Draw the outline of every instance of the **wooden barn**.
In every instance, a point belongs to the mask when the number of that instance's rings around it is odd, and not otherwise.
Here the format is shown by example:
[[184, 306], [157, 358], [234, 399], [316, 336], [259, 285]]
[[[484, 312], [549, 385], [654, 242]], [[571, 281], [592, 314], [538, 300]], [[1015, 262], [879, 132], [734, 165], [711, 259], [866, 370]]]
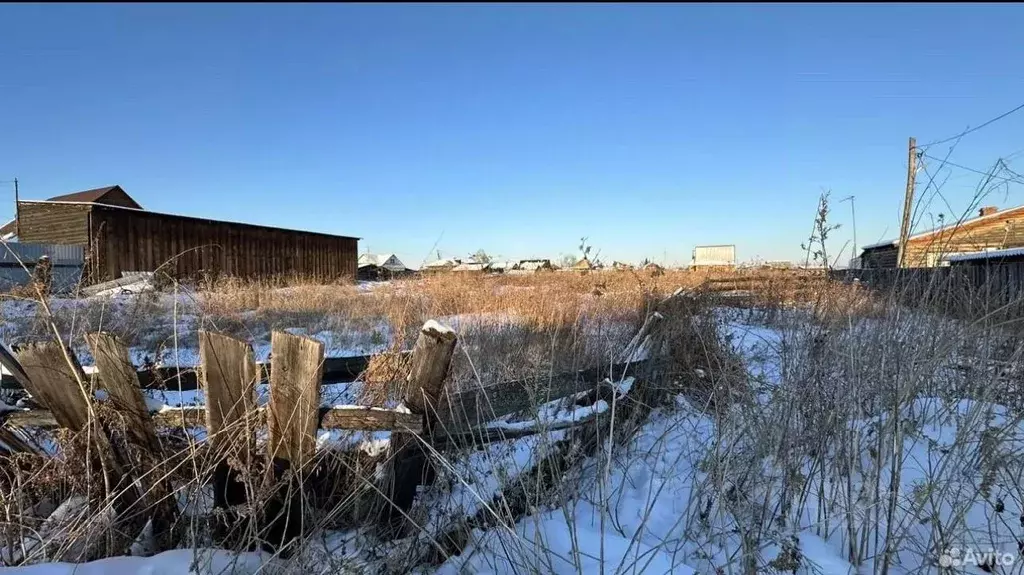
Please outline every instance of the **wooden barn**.
[[194, 278], [206, 275], [226, 275], [249, 279], [296, 276], [319, 280], [356, 279], [358, 238], [182, 216], [146, 211], [118, 185], [37, 201], [18, 201], [15, 220], [0, 228], [0, 234], [17, 236], [21, 242], [83, 246], [86, 250], [85, 280], [89, 283], [118, 279], [124, 271], [161, 271], [177, 278]]
[[[933, 267], [947, 265], [949, 256], [982, 251], [1024, 247], [1024, 205], [1003, 210], [992, 207], [981, 208], [977, 216], [964, 221], [913, 235], [908, 238], [905, 259], [906, 267]], [[895, 268], [897, 264], [899, 239], [862, 247], [861, 266], [866, 269]]]

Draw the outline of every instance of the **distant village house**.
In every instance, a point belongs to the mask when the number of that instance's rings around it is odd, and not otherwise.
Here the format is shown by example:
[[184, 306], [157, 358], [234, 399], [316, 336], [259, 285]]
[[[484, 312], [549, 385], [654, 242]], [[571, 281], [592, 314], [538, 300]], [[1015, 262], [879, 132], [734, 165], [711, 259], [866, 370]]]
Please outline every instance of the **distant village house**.
[[358, 261], [358, 279], [364, 281], [377, 281], [395, 279], [412, 275], [415, 271], [406, 267], [404, 263], [394, 254], [360, 254]]

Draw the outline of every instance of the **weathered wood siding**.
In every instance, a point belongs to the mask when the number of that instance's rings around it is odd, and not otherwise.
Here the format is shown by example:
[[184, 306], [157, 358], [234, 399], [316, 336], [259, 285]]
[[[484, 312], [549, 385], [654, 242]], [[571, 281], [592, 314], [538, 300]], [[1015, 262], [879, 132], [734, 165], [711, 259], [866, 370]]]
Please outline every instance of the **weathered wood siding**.
[[245, 278], [265, 278], [285, 276], [299, 276], [318, 280], [355, 279], [357, 267], [357, 239], [346, 237], [195, 218], [92, 204], [21, 202], [20, 209], [22, 231], [20, 239], [25, 242], [87, 246], [86, 282], [93, 283], [116, 279], [125, 271], [164, 271], [176, 278], [195, 278], [205, 273], [230, 275]]
[[86, 246], [89, 242], [88, 214], [91, 206], [71, 204], [52, 204], [29, 202], [19, 202], [20, 242], [30, 243], [76, 245]]
[[1015, 210], [1004, 217], [992, 218], [973, 224], [969, 221], [955, 229], [943, 231], [925, 238], [909, 241], [906, 257], [908, 267], [932, 267], [939, 256], [956, 253], [980, 251], [989, 248], [998, 249], [1024, 246], [1024, 210]]
[[92, 228], [96, 236], [97, 269], [99, 273], [95, 281], [115, 279], [124, 271], [153, 271], [159, 268], [178, 278], [197, 277], [205, 273], [222, 274], [245, 278], [264, 278], [294, 275], [321, 280], [356, 278], [357, 258], [357, 239], [345, 237], [194, 218], [135, 210], [127, 210], [95, 205], [92, 211]]
[[895, 268], [898, 256], [897, 247], [893, 245], [863, 251], [861, 264], [863, 268], [868, 269]]
[[[983, 220], [967, 220], [956, 227], [952, 227], [921, 238], [908, 241], [905, 257], [907, 267], [932, 267], [938, 265], [942, 256], [958, 253], [980, 251], [986, 249], [998, 249], [1024, 247], [1024, 207], [1007, 211], [998, 217], [989, 217]], [[897, 246], [887, 246], [863, 251], [863, 267], [868, 268], [889, 268], [897, 266]]]

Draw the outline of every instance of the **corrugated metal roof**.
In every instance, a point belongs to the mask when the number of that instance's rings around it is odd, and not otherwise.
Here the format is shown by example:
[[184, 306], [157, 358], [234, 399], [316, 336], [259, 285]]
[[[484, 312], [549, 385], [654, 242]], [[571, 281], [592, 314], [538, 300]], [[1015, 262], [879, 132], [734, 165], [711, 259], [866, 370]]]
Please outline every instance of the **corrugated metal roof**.
[[947, 256], [945, 259], [950, 262], [955, 262], [984, 259], [994, 259], [1010, 257], [1024, 256], [1024, 247], [1012, 248], [974, 252], [956, 254]]

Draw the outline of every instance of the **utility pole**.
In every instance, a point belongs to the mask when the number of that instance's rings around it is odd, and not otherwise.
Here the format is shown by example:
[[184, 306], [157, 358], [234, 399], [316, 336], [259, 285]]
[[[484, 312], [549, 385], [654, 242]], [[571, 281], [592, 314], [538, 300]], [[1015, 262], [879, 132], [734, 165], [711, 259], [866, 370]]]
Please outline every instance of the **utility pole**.
[[15, 220], [16, 235], [20, 242], [20, 209], [19, 192], [19, 188], [18, 179], [14, 178], [13, 182], [14, 186], [16, 209]]
[[859, 256], [857, 249], [856, 225], [855, 212], [855, 196], [852, 195], [848, 197], [841, 200], [840, 199], [840, 203], [849, 200], [851, 204], [851, 212], [853, 231], [853, 249], [852, 247], [853, 258], [858, 258]]
[[911, 213], [915, 189], [917, 165], [916, 139], [910, 136], [908, 150], [908, 167], [905, 196], [898, 248], [897, 257], [897, 267], [901, 268], [905, 267], [905, 250], [908, 239], [911, 220]]

